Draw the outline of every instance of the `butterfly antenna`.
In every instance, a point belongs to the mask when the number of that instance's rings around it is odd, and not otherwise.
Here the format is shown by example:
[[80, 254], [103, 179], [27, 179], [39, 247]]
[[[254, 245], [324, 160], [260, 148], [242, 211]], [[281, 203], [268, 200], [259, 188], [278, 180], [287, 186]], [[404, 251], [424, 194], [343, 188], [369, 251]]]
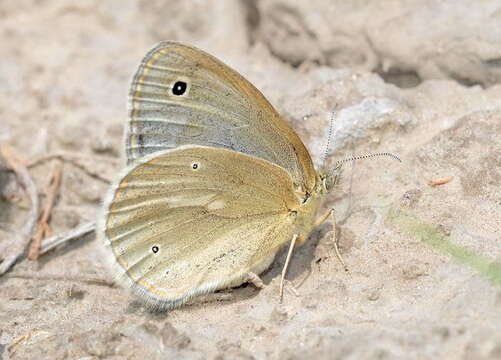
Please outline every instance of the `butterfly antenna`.
[[325, 167], [325, 164], [327, 159], [328, 153], [330, 149], [331, 137], [332, 139], [333, 126], [335, 115], [335, 110], [333, 110], [331, 114], [329, 129], [328, 135], [325, 152], [324, 153], [322, 163], [322, 167]]
[[384, 156], [392, 158], [397, 161], [402, 162], [400, 158], [398, 156], [391, 153], [385, 152], [382, 152], [378, 153], [368, 154], [357, 156], [352, 157], [337, 161], [334, 167], [334, 168], [338, 168], [339, 167], [343, 164], [347, 162], [349, 162], [357, 160], [370, 158]]

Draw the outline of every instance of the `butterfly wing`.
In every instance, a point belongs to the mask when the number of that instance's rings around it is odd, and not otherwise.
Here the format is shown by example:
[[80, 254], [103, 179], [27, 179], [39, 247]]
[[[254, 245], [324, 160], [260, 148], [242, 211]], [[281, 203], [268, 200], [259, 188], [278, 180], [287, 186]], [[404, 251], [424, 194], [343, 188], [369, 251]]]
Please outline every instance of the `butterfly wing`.
[[146, 55], [133, 79], [129, 96], [129, 120], [126, 132], [126, 147], [128, 162], [131, 163], [150, 153], [165, 149], [172, 149], [182, 145], [191, 144], [230, 149], [267, 160], [284, 168], [290, 173], [296, 186], [300, 186], [305, 191], [311, 191], [315, 182], [315, 171], [309, 154], [299, 137], [258, 90], [238, 73], [210, 55], [196, 48], [173, 42], [162, 42]]
[[240, 153], [223, 149], [194, 146], [184, 146], [174, 150], [168, 150], [147, 156], [125, 170], [124, 174], [112, 188], [105, 202], [103, 219], [99, 227], [99, 234], [111, 248], [114, 262], [127, 282], [150, 303], [165, 308], [177, 306], [197, 295], [244, 282], [248, 271], [259, 273], [269, 266], [280, 246], [291, 239], [293, 233], [294, 213], [289, 210], [299, 208], [290, 175], [283, 169], [267, 161]]

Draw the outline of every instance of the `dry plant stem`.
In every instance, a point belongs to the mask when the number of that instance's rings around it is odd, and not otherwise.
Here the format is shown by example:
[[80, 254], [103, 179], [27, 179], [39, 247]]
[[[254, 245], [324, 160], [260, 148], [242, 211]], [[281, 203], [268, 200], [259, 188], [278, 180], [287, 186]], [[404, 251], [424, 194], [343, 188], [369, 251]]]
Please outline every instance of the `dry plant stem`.
[[[87, 166], [81, 163], [80, 160], [85, 158], [77, 154], [65, 153], [57, 153], [46, 156], [37, 159], [28, 164], [29, 168], [38, 166], [46, 162], [54, 159], [58, 159], [64, 162], [69, 163], [81, 170], [91, 177], [98, 180], [108, 184], [111, 183], [111, 180], [104, 177], [98, 172], [91, 169]], [[106, 161], [110, 161], [108, 158]]]
[[49, 237], [53, 236], [53, 231], [50, 225], [51, 224], [46, 223], [45, 225], [44, 223], [44, 227], [45, 237]]
[[55, 164], [47, 192], [46, 202], [39, 220], [37, 231], [33, 237], [28, 257], [31, 260], [37, 260], [40, 254], [40, 249], [42, 240], [46, 234], [50, 231], [49, 226], [49, 222], [52, 210], [56, 201], [57, 195], [61, 182], [63, 167], [63, 163], [59, 161]]
[[0, 147], [0, 151], [7, 164], [16, 174], [16, 175], [23, 186], [30, 199], [31, 205], [27, 219], [23, 227], [9, 246], [3, 257], [3, 261], [0, 265], [0, 275], [2, 275], [10, 269], [13, 265], [23, 254], [26, 248], [29, 243], [38, 220], [39, 214], [39, 201], [37, 188], [26, 167], [20, 162], [19, 162], [12, 149], [7, 146]]
[[81, 225], [65, 233], [56, 235], [49, 238], [44, 239], [41, 245], [40, 254], [44, 254], [56, 247], [64, 243], [74, 240], [76, 240], [94, 231], [95, 231], [96, 225], [94, 221], [92, 221]]
[[[42, 255], [60, 245], [80, 238], [95, 231], [95, 222], [88, 222], [65, 233], [56, 235], [49, 238], [44, 239], [41, 245], [39, 255]], [[12, 261], [10, 257], [6, 257], [3, 263], [0, 264], [0, 275], [4, 274], [18, 259], [22, 257], [25, 248], [29, 241], [26, 241], [24, 247], [15, 252], [16, 256], [14, 256]], [[36, 225], [36, 219], [34, 223]]]

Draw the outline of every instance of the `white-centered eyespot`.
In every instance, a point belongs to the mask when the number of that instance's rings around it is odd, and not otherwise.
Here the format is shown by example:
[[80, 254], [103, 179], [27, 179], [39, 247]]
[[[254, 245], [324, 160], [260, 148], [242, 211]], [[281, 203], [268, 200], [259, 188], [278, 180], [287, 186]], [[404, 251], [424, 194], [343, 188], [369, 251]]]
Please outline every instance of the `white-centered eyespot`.
[[172, 90], [171, 90], [173, 95], [177, 96], [181, 96], [186, 94], [188, 89], [188, 85], [185, 81], [179, 80], [173, 84]]

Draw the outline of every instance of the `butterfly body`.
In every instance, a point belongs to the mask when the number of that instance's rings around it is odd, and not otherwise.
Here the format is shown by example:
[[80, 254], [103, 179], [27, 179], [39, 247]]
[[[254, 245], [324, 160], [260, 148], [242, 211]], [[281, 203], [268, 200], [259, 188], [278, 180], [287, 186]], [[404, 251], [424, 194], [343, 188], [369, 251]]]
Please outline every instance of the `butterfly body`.
[[129, 120], [125, 133], [128, 164], [111, 188], [104, 202], [97, 232], [109, 249], [110, 259], [119, 278], [123, 279], [148, 303], [161, 308], [171, 308], [184, 303], [193, 297], [219, 289], [239, 285], [269, 267], [280, 248], [292, 239], [303, 242], [317, 223], [317, 213], [323, 197], [330, 189], [333, 175], [320, 175], [315, 170], [309, 154], [299, 137], [256, 88], [237, 73], [213, 57], [195, 48], [172, 42], [162, 42], [147, 54], [133, 79], [129, 99]]

